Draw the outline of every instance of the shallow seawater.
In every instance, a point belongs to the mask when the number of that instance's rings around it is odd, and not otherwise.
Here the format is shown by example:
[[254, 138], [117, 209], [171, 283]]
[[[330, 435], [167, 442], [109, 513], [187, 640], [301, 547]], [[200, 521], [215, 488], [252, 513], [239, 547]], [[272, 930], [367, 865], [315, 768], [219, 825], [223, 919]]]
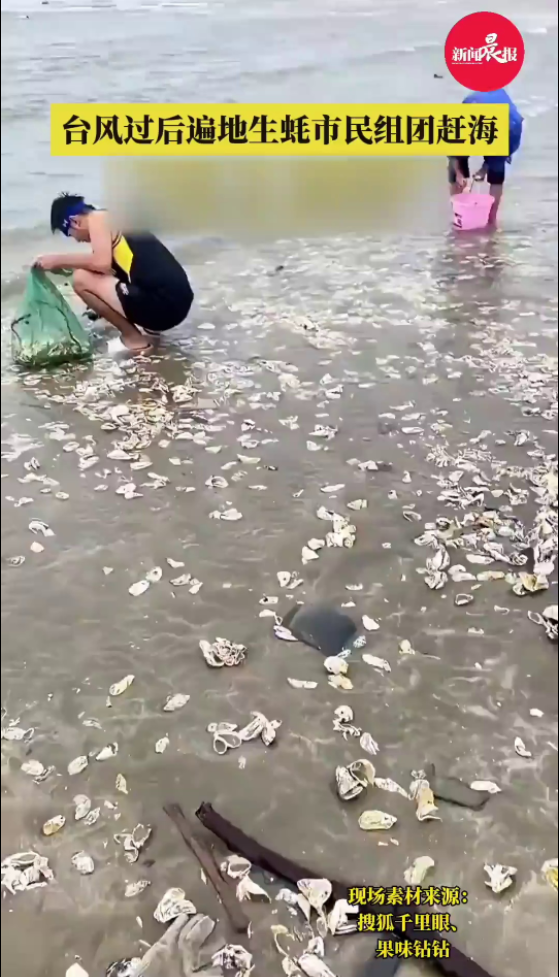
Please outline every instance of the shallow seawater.
[[[420, 573], [430, 552], [414, 544], [426, 523], [507, 505], [530, 531], [541, 509], [526, 472], [553, 467], [556, 448], [556, 134], [547, 115], [533, 115], [498, 234], [461, 239], [436, 226], [425, 232], [275, 240], [250, 244], [184, 241], [181, 248], [198, 292], [191, 322], [149, 361], [132, 361], [115, 350], [112, 335], [99, 328], [93, 364], [31, 377], [4, 369], [2, 413], [2, 700], [7, 719], [36, 730], [30, 745], [2, 742], [2, 856], [32, 847], [47, 855], [57, 878], [46, 888], [3, 898], [2, 972], [20, 977], [60, 977], [78, 956], [91, 977], [102, 977], [110, 961], [142, 952], [162, 934], [152, 911], [167, 887], [182, 886], [199, 910], [218, 918], [222, 941], [233, 938], [213, 893], [162, 807], [175, 800], [191, 815], [204, 800], [260, 841], [322, 874], [354, 884], [398, 885], [413, 858], [429, 853], [437, 863], [428, 881], [467, 889], [470, 900], [456, 911], [454, 941], [495, 977], [556, 974], [556, 895], [540, 876], [542, 863], [557, 854], [557, 648], [527, 616], [557, 601], [557, 570], [546, 592], [519, 598], [506, 581], [450, 583], [430, 591]], [[334, 768], [361, 757], [360, 743], [333, 731], [334, 709], [351, 704], [357, 725], [378, 740], [377, 773], [408, 787], [412, 772], [429, 763], [466, 781], [490, 778], [503, 788], [480, 813], [440, 803], [441, 821], [417, 822], [411, 802], [375, 788], [352, 804], [341, 804], [333, 790]], [[272, 617], [261, 617], [264, 597], [277, 597], [280, 616], [296, 602], [326, 601], [360, 621], [364, 613], [380, 622], [364, 650], [389, 661], [391, 672], [381, 673], [351, 654], [352, 692], [330, 687], [319, 651], [274, 637]], [[27, 252], [43, 234], [40, 206], [64, 176], [54, 168], [33, 178], [30, 163], [20, 168], [32, 189], [13, 210], [27, 226], [11, 248], [11, 215], [3, 213], [3, 244], [12, 260], [3, 282], [3, 316], [9, 318]], [[112, 46], [126, 45], [126, 78], [103, 60], [118, 93], [146, 71], [139, 58], [155, 11], [109, 11], [116, 27]], [[213, 753], [209, 723], [246, 723], [254, 709], [283, 722], [273, 748], [254, 741], [222, 757]], [[269, 926], [295, 923], [280, 903], [245, 907], [253, 922], [256, 975], [281, 974]], [[331, 529], [315, 515], [321, 505], [349, 517], [357, 529], [354, 548], [322, 548], [318, 559], [302, 566], [301, 547]], [[328, 939], [327, 961], [338, 977], [358, 977], [375, 946], [372, 938]], [[437, 71], [437, 19], [417, 6], [406, 30], [427, 46], [408, 53], [410, 72]], [[343, 45], [332, 25], [318, 28], [310, 10], [308, 28], [323, 50], [316, 69], [330, 98]], [[219, 61], [232, 10], [224, 4], [188, 43], [201, 59]], [[295, 51], [261, 65], [269, 91], [300, 99]], [[280, 3], [269, 14], [247, 8], [235, 23], [241, 48], [296, 12]], [[234, 668], [209, 669], [198, 646], [219, 636], [248, 646], [246, 661]], [[135, 865], [126, 864], [113, 836], [140, 822], [154, 825], [154, 839]], [[442, 498], [444, 479], [468, 462], [460, 487], [482, 489], [481, 503], [461, 508]], [[485, 862], [517, 866], [515, 886], [498, 898], [483, 884]], [[399, 817], [392, 832], [366, 834], [356, 824], [362, 811], [376, 807]], [[71, 36], [100, 14], [53, 11], [43, 22]], [[69, 778], [67, 763], [115, 742], [118, 755]], [[73, 821], [73, 796], [87, 793], [102, 815], [91, 828]], [[154, 58], [154, 70], [163, 72], [164, 99], [181, 98], [180, 67]], [[353, 5], [344, 13], [348, 46], [372, 11]], [[39, 786], [19, 769], [29, 757], [56, 768]], [[164, 579], [135, 599], [128, 588], [158, 566]], [[96, 860], [94, 875], [79, 877], [70, 860], [82, 848]], [[41, 824], [61, 812], [68, 822], [54, 837], [42, 838]], [[191, 695], [183, 710], [163, 713], [165, 698], [174, 691]], [[170, 582], [187, 571], [203, 582], [197, 595]], [[278, 571], [296, 571], [304, 582], [292, 592], [278, 585]], [[123, 695], [107, 700], [109, 686], [132, 672], [136, 679]], [[137, 899], [123, 899], [125, 884], [143, 878], [152, 883]], [[157, 44], [177, 14], [158, 11]], [[554, 98], [528, 77], [522, 96]], [[133, 459], [148, 457], [149, 468], [114, 456], [123, 443]], [[294, 690], [288, 677], [318, 682], [317, 690]], [[379, 42], [396, 20], [379, 11]], [[534, 757], [524, 760], [514, 751], [515, 737], [521, 737]], [[32, 520], [48, 523], [54, 536], [32, 535]], [[431, 973], [426, 964], [405, 963], [401, 974]], [[233, 507], [243, 518], [230, 522], [211, 515]], [[247, 80], [235, 84], [239, 100], [256, 91]], [[55, 70], [44, 47], [36, 72]], [[24, 51], [19, 20], [8, 37]], [[468, 607], [453, 603], [460, 591], [475, 595]], [[417, 650], [413, 657], [398, 654], [404, 638]], [[116, 791], [117, 774], [126, 776], [129, 794]], [[392, 51], [385, 69], [401, 79]], [[417, 510], [422, 521], [405, 521], [404, 508]], [[211, 488], [212, 475], [227, 479], [227, 488]], [[154, 744], [167, 735], [170, 746], [159, 755]], [[355, 498], [368, 501], [359, 512], [346, 507]], [[137, 498], [116, 492], [132, 482]], [[534, 43], [548, 44], [552, 36], [534, 33]], [[14, 140], [6, 152], [22, 158]]]

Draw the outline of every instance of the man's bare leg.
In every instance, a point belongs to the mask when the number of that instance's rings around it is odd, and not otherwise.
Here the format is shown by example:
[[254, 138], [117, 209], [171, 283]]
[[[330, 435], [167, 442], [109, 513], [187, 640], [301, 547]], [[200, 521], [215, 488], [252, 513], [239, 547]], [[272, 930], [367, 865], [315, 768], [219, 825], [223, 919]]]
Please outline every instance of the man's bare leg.
[[495, 226], [497, 222], [497, 217], [503, 194], [503, 185], [492, 185], [490, 188], [490, 193], [493, 198], [493, 205], [490, 214], [488, 224]]
[[120, 332], [123, 343], [130, 351], [136, 353], [146, 351], [151, 348], [151, 343], [147, 342], [145, 336], [126, 317], [116, 290], [117, 279], [109, 275], [102, 275], [80, 269], [75, 272], [73, 278], [73, 286], [76, 293], [87, 306], [107, 321]]

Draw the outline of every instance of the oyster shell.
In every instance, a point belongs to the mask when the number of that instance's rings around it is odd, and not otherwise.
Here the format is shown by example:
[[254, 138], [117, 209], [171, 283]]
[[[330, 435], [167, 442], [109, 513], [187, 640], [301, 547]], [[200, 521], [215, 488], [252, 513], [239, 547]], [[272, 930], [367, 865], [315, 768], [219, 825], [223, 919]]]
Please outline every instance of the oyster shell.
[[74, 854], [71, 860], [73, 866], [81, 875], [88, 875], [93, 873], [95, 869], [95, 865], [93, 859], [83, 851], [77, 852], [79, 853]]
[[344, 801], [350, 801], [356, 799], [364, 790], [367, 784], [362, 782], [353, 776], [349, 768], [342, 766], [338, 766], [335, 773], [335, 777], [338, 796]]
[[112, 697], [116, 697], [122, 694], [130, 687], [136, 677], [132, 674], [130, 674], [125, 676], [122, 680], [110, 686], [109, 691], [109, 695]]
[[513, 885], [514, 877], [517, 873], [517, 869], [510, 866], [505, 866], [498, 864], [494, 865], [486, 864], [483, 869], [487, 873], [488, 877], [485, 883], [495, 894], [500, 894], [508, 888]]
[[196, 915], [196, 909], [192, 902], [186, 899], [184, 890], [180, 888], [170, 888], [164, 895], [159, 902], [154, 912], [154, 918], [159, 922], [164, 924], [169, 922], [181, 915]]
[[89, 759], [85, 754], [76, 758], [69, 763], [67, 768], [69, 776], [74, 776], [84, 771], [89, 763]]
[[384, 830], [389, 830], [395, 825], [398, 819], [394, 816], [378, 810], [364, 811], [358, 822], [360, 828], [365, 831]]
[[147, 889], [152, 883], [148, 880], [141, 880], [134, 883], [130, 883], [126, 886], [124, 894], [124, 898], [133, 898], [137, 896]]
[[54, 835], [63, 828], [66, 822], [66, 818], [62, 815], [57, 815], [45, 822], [42, 827], [42, 834], [47, 837]]
[[411, 886], [420, 886], [423, 882], [429, 870], [435, 866], [435, 861], [429, 856], [419, 856], [408, 869], [404, 872], [404, 878], [407, 884]]
[[163, 707], [163, 711], [168, 712], [173, 712], [184, 707], [190, 699], [190, 695], [186, 695], [181, 693], [169, 694]]
[[86, 795], [76, 795], [73, 800], [75, 806], [74, 817], [76, 821], [84, 819], [89, 813], [91, 809], [92, 803], [91, 799]]

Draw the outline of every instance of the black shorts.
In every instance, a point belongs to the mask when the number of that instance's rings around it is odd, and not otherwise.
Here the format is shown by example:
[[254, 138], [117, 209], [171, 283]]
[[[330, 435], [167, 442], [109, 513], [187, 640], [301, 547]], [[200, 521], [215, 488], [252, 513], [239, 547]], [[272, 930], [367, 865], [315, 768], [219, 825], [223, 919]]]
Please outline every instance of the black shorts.
[[115, 287], [125, 315], [129, 322], [150, 332], [164, 332], [177, 326], [186, 318], [190, 310], [194, 296], [189, 284], [178, 289], [171, 287], [161, 292], [149, 289], [145, 289], [132, 283], [128, 284], [119, 281]]
[[[506, 164], [507, 157], [484, 157], [485, 163], [487, 167], [487, 177], [488, 183], [492, 186], [502, 186], [505, 181]], [[470, 179], [469, 157], [456, 157], [460, 171], [466, 179]], [[449, 184], [456, 184], [456, 176], [453, 163], [450, 159], [448, 172], [449, 174]]]

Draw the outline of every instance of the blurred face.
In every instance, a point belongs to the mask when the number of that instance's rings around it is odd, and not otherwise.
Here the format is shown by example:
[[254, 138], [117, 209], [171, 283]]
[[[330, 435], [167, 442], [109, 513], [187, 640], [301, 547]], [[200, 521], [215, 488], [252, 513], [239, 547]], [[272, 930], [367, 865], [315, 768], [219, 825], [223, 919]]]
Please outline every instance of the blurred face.
[[71, 218], [71, 222], [68, 231], [68, 236], [73, 238], [78, 241], [83, 242], [88, 242], [90, 239], [88, 224], [88, 214], [82, 214]]

